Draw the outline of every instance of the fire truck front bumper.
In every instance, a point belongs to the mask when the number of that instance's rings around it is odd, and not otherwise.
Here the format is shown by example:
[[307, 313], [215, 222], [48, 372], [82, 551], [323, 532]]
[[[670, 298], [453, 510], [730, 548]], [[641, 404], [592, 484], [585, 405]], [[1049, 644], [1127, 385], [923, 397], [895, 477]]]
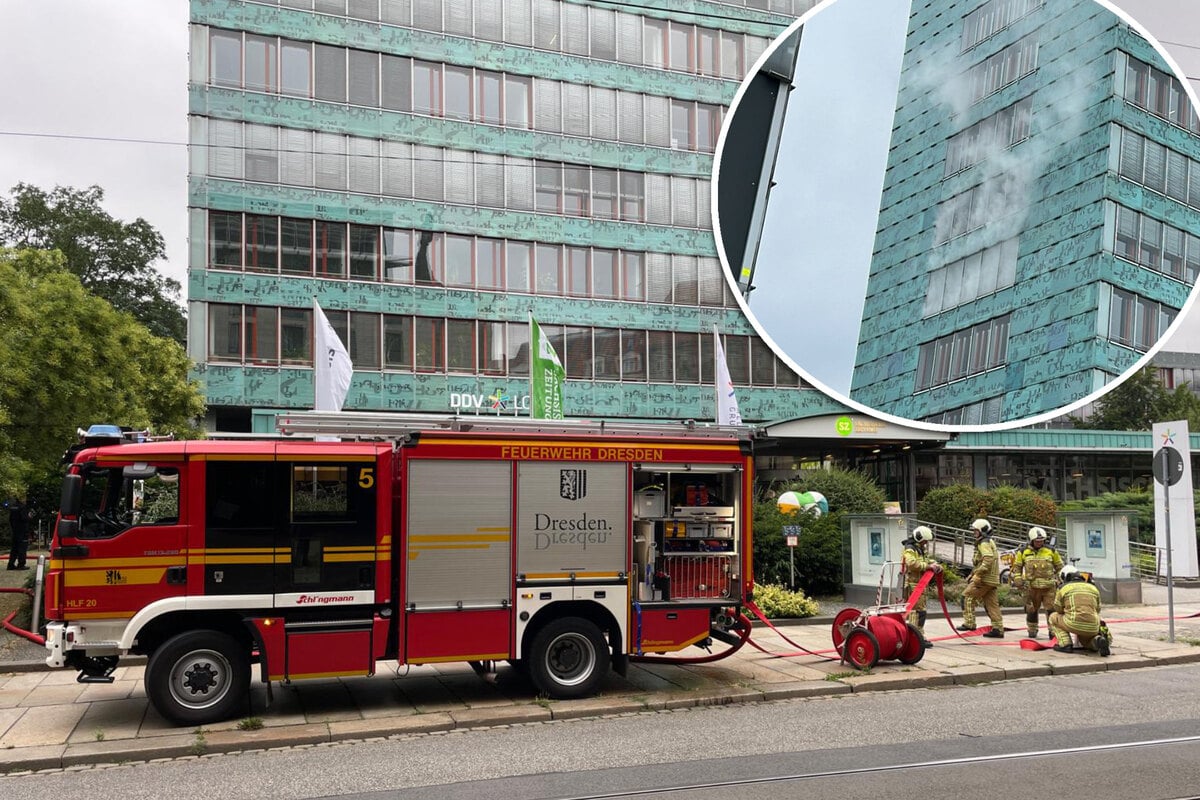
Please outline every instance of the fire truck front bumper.
[[68, 622], [51, 622], [46, 625], [45, 644], [47, 651], [46, 664], [53, 668], [73, 667], [78, 668], [78, 663], [86, 656], [102, 657], [117, 656], [120, 652], [116, 635], [105, 636], [104, 634], [117, 634], [123, 626], [123, 622], [118, 621], [111, 625], [91, 623], [87, 624]]
[[[48, 652], [45, 663], [52, 668], [64, 668], [66, 664], [66, 651], [69, 646], [66, 635], [66, 630], [69, 626], [65, 623], [59, 622], [47, 623], [45, 637], [45, 646]], [[77, 630], [73, 632], [73, 637], [78, 634]]]

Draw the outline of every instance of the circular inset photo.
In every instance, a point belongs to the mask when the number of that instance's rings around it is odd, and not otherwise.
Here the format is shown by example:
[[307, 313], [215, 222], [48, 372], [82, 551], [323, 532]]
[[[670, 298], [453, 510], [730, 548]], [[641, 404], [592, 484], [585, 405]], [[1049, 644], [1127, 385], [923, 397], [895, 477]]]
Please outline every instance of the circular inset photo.
[[1200, 270], [1200, 125], [1195, 96], [1161, 47], [1125, 12], [1101, 0], [826, 0], [774, 42], [741, 87], [722, 132], [714, 175], [714, 225], [727, 276], [757, 330], [783, 359], [820, 387], [857, 409], [936, 428], [1006, 428], [1049, 420], [1085, 404], [1146, 363], [1186, 310]]

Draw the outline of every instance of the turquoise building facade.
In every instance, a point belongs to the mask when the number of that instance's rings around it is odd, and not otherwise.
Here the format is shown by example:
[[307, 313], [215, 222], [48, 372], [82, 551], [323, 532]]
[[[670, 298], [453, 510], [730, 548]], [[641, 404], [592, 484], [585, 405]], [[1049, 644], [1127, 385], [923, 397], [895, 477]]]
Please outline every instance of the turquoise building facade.
[[708, 187], [721, 120], [743, 77], [770, 41], [816, 0], [622, 3], [528, 0], [190, 0], [189, 346], [209, 407], [209, 429], [265, 432], [270, 410], [313, 407], [312, 334], [314, 296], [348, 347], [355, 368], [346, 409], [433, 413], [528, 414], [528, 316], [549, 332], [567, 371], [564, 405], [568, 416], [705, 420], [714, 417], [712, 326], [719, 328], [744, 419], [755, 421], [837, 412], [840, 406], [802, 383], [756, 335], [726, 286], [711, 228]]
[[1185, 92], [1153, 47], [1110, 11], [1090, 0], [915, 0], [912, 7], [885, 183], [850, 396], [864, 405], [905, 418], [952, 425], [992, 424], [1051, 412], [1096, 391], [1141, 359], [1173, 321], [1200, 273], [1200, 122]]

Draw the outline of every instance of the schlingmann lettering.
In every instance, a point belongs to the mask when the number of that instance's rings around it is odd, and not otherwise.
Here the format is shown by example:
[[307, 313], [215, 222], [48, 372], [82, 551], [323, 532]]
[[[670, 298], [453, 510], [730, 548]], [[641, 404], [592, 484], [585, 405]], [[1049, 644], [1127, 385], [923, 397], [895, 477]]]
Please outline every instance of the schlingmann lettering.
[[324, 596], [302, 595], [297, 599], [297, 604], [325, 604], [351, 602], [355, 599], [349, 595], [335, 596]]
[[612, 530], [608, 520], [592, 518], [585, 514], [577, 518], [555, 518], [543, 513], [536, 513], [534, 517], [535, 549], [542, 550], [559, 546], [576, 546], [585, 551], [591, 545], [606, 545]]

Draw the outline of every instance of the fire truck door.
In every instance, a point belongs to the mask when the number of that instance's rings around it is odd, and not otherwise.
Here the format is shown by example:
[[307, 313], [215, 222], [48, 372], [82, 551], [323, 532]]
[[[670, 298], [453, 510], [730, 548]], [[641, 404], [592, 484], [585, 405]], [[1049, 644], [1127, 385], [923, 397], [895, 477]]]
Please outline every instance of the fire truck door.
[[511, 532], [512, 468], [509, 462], [409, 459], [404, 540], [405, 662], [416, 663], [458, 660], [491, 660], [509, 658], [512, 651], [512, 536]]
[[285, 540], [278, 543], [277, 553], [288, 552], [287, 562], [276, 559], [276, 606], [317, 604], [328, 605], [366, 605], [374, 602], [375, 570], [376, 475], [374, 458], [358, 459], [347, 457], [343, 460], [305, 462], [299, 458], [280, 464], [286, 474], [288, 502], [287, 518], [281, 532]]
[[186, 593], [185, 518], [181, 518], [181, 472], [178, 464], [108, 464], [91, 466], [83, 470], [84, 484], [78, 535], [63, 539], [59, 544], [63, 572], [61, 606], [74, 618], [126, 618], [150, 603], [166, 597], [180, 596]]

